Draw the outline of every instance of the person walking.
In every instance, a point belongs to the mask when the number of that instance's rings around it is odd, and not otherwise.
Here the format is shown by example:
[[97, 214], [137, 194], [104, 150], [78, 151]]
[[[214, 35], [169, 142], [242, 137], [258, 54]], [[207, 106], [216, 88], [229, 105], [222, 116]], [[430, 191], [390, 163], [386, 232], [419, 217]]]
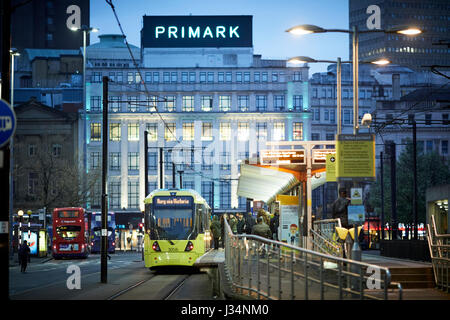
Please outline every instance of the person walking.
[[273, 239], [278, 241], [278, 236], [279, 218], [279, 214], [278, 210], [276, 210], [273, 217], [270, 221], [270, 227], [273, 237]]
[[213, 239], [213, 246], [214, 250], [218, 250], [219, 248], [219, 239], [221, 235], [222, 231], [221, 230], [221, 224], [219, 221], [219, 220], [218, 216], [214, 215], [213, 218], [213, 220], [210, 227], [212, 233]]
[[26, 271], [27, 265], [30, 259], [30, 249], [28, 245], [26, 239], [21, 246], [18, 253], [19, 263], [21, 266], [21, 271], [22, 273], [26, 273]]
[[233, 233], [233, 234], [237, 234], [237, 222], [238, 222], [235, 216], [231, 214], [230, 216], [229, 223], [231, 229]]
[[[257, 218], [257, 224], [253, 226], [252, 233], [252, 234], [269, 239], [271, 239], [271, 232], [270, 228], [264, 221], [264, 220], [262, 216], [261, 216]], [[261, 254], [261, 258], [265, 257], [265, 253], [266, 251], [265, 246], [267, 245], [263, 242], [260, 247]]]
[[249, 212], [245, 217], [246, 222], [245, 224], [245, 228], [244, 232], [248, 234], [252, 234], [252, 229], [255, 224], [255, 221], [253, 217], [251, 212]]
[[237, 233], [239, 234], [243, 234], [245, 232], [246, 222], [244, 218], [243, 219], [243, 214], [239, 213], [237, 213]]
[[339, 190], [339, 198], [334, 201], [331, 207], [332, 211], [332, 215], [333, 219], [335, 219], [339, 218], [341, 222], [341, 226], [345, 228], [349, 228], [351, 227], [348, 223], [348, 207], [350, 203], [351, 199], [347, 198], [347, 192], [345, 188], [341, 187]]

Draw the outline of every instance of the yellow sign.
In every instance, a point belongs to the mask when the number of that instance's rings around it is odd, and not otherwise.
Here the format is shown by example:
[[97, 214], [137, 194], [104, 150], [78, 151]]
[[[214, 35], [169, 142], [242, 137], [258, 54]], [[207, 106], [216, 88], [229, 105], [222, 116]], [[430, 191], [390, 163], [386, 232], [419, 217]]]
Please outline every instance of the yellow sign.
[[326, 157], [326, 181], [329, 182], [335, 182], [336, 180], [336, 166], [337, 158], [336, 160], [336, 155], [335, 153], [333, 154], [327, 154]]
[[280, 205], [297, 205], [299, 204], [299, 200], [298, 196], [280, 195], [276, 195], [276, 201], [280, 201]]
[[338, 136], [337, 145], [337, 154], [336, 177], [340, 180], [351, 180], [355, 179], [366, 180], [375, 180], [375, 139], [373, 134], [360, 134], [356, 135], [346, 134], [342, 134]]

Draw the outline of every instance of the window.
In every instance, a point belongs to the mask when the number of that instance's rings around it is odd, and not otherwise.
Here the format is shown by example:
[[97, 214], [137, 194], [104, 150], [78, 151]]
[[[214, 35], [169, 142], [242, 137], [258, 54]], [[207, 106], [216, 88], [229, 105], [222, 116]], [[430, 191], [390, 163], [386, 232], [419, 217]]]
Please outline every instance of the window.
[[212, 123], [208, 122], [204, 122], [203, 124], [202, 122], [202, 135], [201, 140], [206, 141], [210, 141], [213, 139], [212, 134]]
[[344, 124], [350, 124], [352, 123], [351, 112], [350, 110], [344, 110], [343, 113], [344, 117], [343, 115], [343, 120]]
[[226, 81], [227, 83], [231, 83], [232, 81], [232, 72], [226, 72]]
[[448, 155], [448, 140], [442, 140], [441, 143], [441, 154], [444, 155]]
[[320, 139], [320, 134], [318, 133], [312, 133], [311, 136], [311, 140], [314, 141], [319, 141]]
[[148, 155], [148, 169], [151, 170], [155, 170], [157, 169], [158, 157], [158, 153], [154, 152], [149, 152]]
[[212, 110], [212, 107], [213, 97], [208, 95], [209, 96], [202, 96], [201, 99], [201, 107], [202, 111], [206, 111], [207, 112]]
[[268, 82], [268, 73], [266, 72], [262, 72], [262, 82]]
[[208, 83], [214, 83], [214, 73], [212, 72], [208, 72], [208, 77], [207, 79]]
[[29, 144], [28, 147], [28, 156], [30, 157], [34, 157], [37, 153], [37, 146], [34, 144]]
[[101, 160], [101, 153], [99, 152], [91, 152], [90, 155], [90, 168], [92, 169], [96, 169], [100, 168]]
[[136, 84], [140, 84], [142, 81], [141, 76], [139, 72], [136, 72], [135, 75], [135, 80]]
[[259, 83], [260, 81], [260, 72], [255, 72], [254, 75], [254, 81], [255, 83]]
[[176, 111], [176, 97], [174, 96], [165, 96], [166, 101], [164, 103], [164, 107], [166, 112], [172, 112]]
[[301, 110], [302, 106], [303, 106], [303, 96], [301, 95], [294, 95], [293, 98], [293, 110]]
[[121, 72], [117, 72], [116, 75], [117, 79], [116, 77], [116, 82], [119, 83], [123, 83], [123, 73]]
[[238, 96], [238, 105], [239, 111], [240, 111], [244, 112], [249, 111], [249, 97], [247, 96]]
[[53, 144], [52, 147], [52, 155], [55, 157], [60, 157], [62, 153], [62, 145], [60, 144]]
[[275, 111], [280, 111], [284, 110], [285, 104], [285, 96], [283, 95], [274, 95], [274, 105]]
[[135, 123], [129, 123], [128, 126], [128, 141], [138, 141], [139, 139], [139, 124]]
[[163, 72], [163, 83], [170, 83], [170, 72]]
[[191, 83], [195, 83], [196, 81], [196, 73], [194, 72], [189, 72], [189, 82]]
[[442, 124], [445, 125], [449, 125], [449, 114], [442, 114]]
[[37, 172], [29, 172], [28, 175], [28, 195], [33, 196], [37, 194], [38, 189], [38, 185], [39, 177]]
[[220, 140], [230, 140], [231, 138], [231, 124], [229, 123], [220, 123]]
[[188, 123], [183, 123], [182, 127], [183, 131], [183, 140], [188, 141], [194, 140], [194, 123], [192, 122], [186, 122]]
[[93, 72], [91, 80], [94, 83], [99, 83], [103, 80], [101, 79], [102, 77], [102, 73], [100, 72]]
[[93, 112], [100, 112], [102, 109], [102, 105], [101, 96], [91, 96], [91, 103], [90, 110]]
[[171, 72], [171, 83], [177, 83], [178, 81], [178, 73], [176, 72]]
[[[204, 181], [202, 182], [201, 191], [202, 196], [205, 200], [206, 198], [209, 204], [210, 203], [212, 202], [212, 184], [213, 182], [208, 181]], [[211, 206], [213, 205], [212, 203]]]
[[157, 110], [157, 97], [155, 96], [148, 96], [147, 99], [147, 112], [156, 112]]
[[194, 110], [194, 96], [183, 96], [182, 99], [182, 111], [189, 112], [195, 111]]
[[128, 170], [139, 170], [139, 153], [137, 152], [128, 152]]
[[293, 76], [293, 80], [296, 81], [302, 81], [302, 76], [301, 72], [297, 71], [295, 72], [294, 72]]
[[236, 82], [238, 83], [242, 83], [242, 72], [236, 72]]
[[230, 111], [231, 107], [231, 96], [227, 95], [228, 96], [219, 96], [219, 109], [220, 111], [225, 112]]
[[167, 123], [165, 126], [165, 140], [168, 141], [175, 141], [176, 139], [176, 124], [174, 123]]
[[319, 108], [315, 108], [314, 110], [313, 108], [314, 116], [314, 120], [319, 121], [320, 121], [320, 110]]
[[120, 170], [120, 169], [121, 160], [120, 162], [121, 154], [120, 152], [110, 152], [110, 157], [109, 161], [110, 165], [110, 170]]
[[349, 99], [349, 90], [348, 89], [344, 89], [343, 92], [343, 99]]
[[205, 151], [202, 152], [203, 157], [202, 162], [202, 170], [212, 170], [214, 158], [214, 151], [209, 152]]
[[145, 75], [145, 82], [147, 83], [151, 83], [152, 81], [152, 73], [150, 72], [146, 72]]
[[431, 125], [432, 115], [433, 114], [425, 114], [425, 125]]
[[120, 123], [110, 123], [110, 141], [120, 141], [121, 139], [121, 127]]
[[278, 73], [276, 72], [272, 72], [272, 82], [278, 82]]
[[433, 140], [426, 140], [426, 145], [425, 143], [426, 149], [426, 153], [431, 153], [433, 150]]
[[200, 83], [206, 83], [206, 72], [200, 72], [200, 74], [199, 79]]
[[148, 141], [157, 141], [157, 132], [158, 127], [157, 123], [148, 123], [146, 126], [146, 131], [148, 132], [148, 136], [147, 137]]
[[336, 110], [330, 110], [330, 121], [331, 123], [335, 123], [336, 121]]
[[138, 102], [138, 97], [136, 96], [128, 96], [128, 111], [131, 112], [135, 112], [139, 111]]
[[224, 72], [219, 72], [218, 75], [218, 81], [219, 83], [223, 83], [225, 78], [224, 77]]
[[294, 122], [293, 125], [293, 140], [303, 140], [303, 123], [301, 122]]
[[89, 139], [93, 142], [96, 142], [101, 141], [101, 124], [99, 123], [91, 123], [90, 128], [90, 133], [91, 139]]
[[134, 81], [134, 76], [133, 72], [128, 72], [127, 75], [127, 82], [128, 84], [132, 84]]
[[182, 72], [181, 75], [181, 79], [182, 83], [188, 83], [188, 72]]
[[229, 183], [225, 182], [221, 182], [220, 185], [220, 204], [221, 208], [229, 208], [231, 205], [231, 188]]
[[112, 112], [120, 112], [121, 102], [121, 97], [119, 96], [110, 96], [109, 99], [109, 111]]
[[51, 33], [47, 33], [47, 41], [52, 41], [53, 39], [53, 34]]
[[267, 107], [267, 96], [265, 95], [257, 95], [256, 98], [256, 110], [259, 111], [266, 111]]
[[329, 121], [329, 111], [330, 110], [326, 109], [324, 111], [324, 119], [325, 121]]
[[159, 72], [153, 72], [153, 83], [157, 83], [155, 84], [159, 83]]
[[330, 99], [332, 98], [332, 92], [333, 94], [332, 89], [333, 88], [328, 88], [327, 91], [327, 98]]
[[278, 141], [284, 140], [285, 138], [285, 123], [283, 122], [275, 122], [273, 126], [273, 140]]
[[249, 124], [247, 123], [239, 122], [238, 125], [238, 140], [241, 141], [247, 141], [249, 138]]
[[257, 139], [266, 140], [267, 138], [267, 123], [258, 123], [260, 122], [256, 123], [256, 133]]
[[131, 208], [138, 208], [139, 206], [139, 181], [129, 180], [128, 183], [128, 207]]
[[250, 72], [244, 72], [244, 81], [245, 83], [249, 83], [250, 81]]
[[223, 170], [230, 170], [230, 154], [227, 152], [221, 152], [220, 159], [220, 168]]
[[121, 198], [121, 185], [120, 181], [109, 182], [108, 196], [109, 200], [109, 204], [111, 208], [121, 208], [120, 202]]

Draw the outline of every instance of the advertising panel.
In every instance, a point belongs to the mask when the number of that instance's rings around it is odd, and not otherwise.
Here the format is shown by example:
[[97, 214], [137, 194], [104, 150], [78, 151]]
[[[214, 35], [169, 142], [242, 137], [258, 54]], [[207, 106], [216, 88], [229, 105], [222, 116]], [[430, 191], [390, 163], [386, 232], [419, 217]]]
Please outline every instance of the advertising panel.
[[365, 220], [365, 212], [364, 205], [349, 205], [348, 208], [348, 221], [349, 225], [357, 224], [358, 225], [363, 225], [363, 224]]
[[294, 164], [296, 165], [305, 164], [305, 150], [260, 150], [260, 163], [263, 165], [287, 165]]
[[22, 233], [23, 240], [26, 240], [28, 245], [30, 249], [30, 254], [35, 255], [37, 254], [38, 247], [37, 234], [36, 232], [31, 232], [29, 237], [28, 232], [23, 232], [25, 233]]
[[143, 48], [178, 48], [201, 47], [252, 47], [252, 16], [143, 16], [143, 28], [141, 32], [141, 42]]

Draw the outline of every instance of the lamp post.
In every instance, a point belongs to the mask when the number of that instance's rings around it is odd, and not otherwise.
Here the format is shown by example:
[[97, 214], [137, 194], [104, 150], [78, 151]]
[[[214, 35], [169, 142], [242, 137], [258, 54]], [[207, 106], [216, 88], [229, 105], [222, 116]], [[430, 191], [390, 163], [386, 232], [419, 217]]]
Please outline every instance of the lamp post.
[[22, 229], [23, 216], [24, 214], [23, 210], [19, 210], [18, 212], [19, 220], [18, 239], [19, 249], [22, 242], [22, 234], [21, 227]]
[[11, 99], [10, 97], [11, 103], [11, 107], [14, 107], [14, 65], [15, 57], [20, 56], [20, 53], [14, 48], [13, 47], [10, 51], [11, 61]]
[[[318, 60], [305, 56], [299, 56], [291, 58], [287, 61], [294, 64], [307, 63], [337, 63], [337, 76], [336, 74], [337, 80], [337, 133], [339, 136], [342, 132], [341, 109], [341, 105], [342, 101], [341, 96], [341, 78], [342, 72], [341, 63], [352, 63], [352, 61], [341, 61], [340, 57], [337, 58], [337, 61], [325, 60]], [[371, 64], [380, 65], [386, 65], [390, 63], [390, 61], [384, 58], [372, 61], [359, 61], [359, 63]]]
[[31, 236], [31, 218], [32, 212], [31, 210], [27, 210], [28, 220], [28, 236], [29, 240]]
[[[94, 32], [98, 32], [99, 30], [98, 28], [94, 28], [86, 26], [87, 25], [83, 25], [79, 28], [71, 28], [72, 31], [83, 31], [83, 104], [82, 102], [83, 110], [83, 119], [84, 117], [83, 126], [84, 136], [83, 151], [83, 162], [84, 170], [86, 173], [87, 163], [87, 138], [86, 140], [87, 134], [87, 127], [86, 104], [86, 46], [87, 34]], [[84, 182], [86, 182], [84, 178]]]
[[352, 59], [353, 67], [353, 110], [354, 116], [353, 131], [354, 135], [358, 134], [359, 124], [358, 105], [359, 93], [358, 85], [359, 79], [358, 75], [359, 71], [358, 65], [359, 59], [359, 34], [366, 33], [373, 33], [377, 32], [386, 33], [397, 33], [405, 35], [412, 36], [422, 33], [420, 29], [416, 27], [405, 27], [401, 26], [388, 29], [379, 29], [367, 30], [359, 31], [355, 25], [351, 30], [343, 29], [326, 29], [313, 25], [299, 25], [288, 29], [285, 31], [295, 35], [301, 35], [315, 33], [335, 32], [352, 34], [352, 41], [353, 55]]

